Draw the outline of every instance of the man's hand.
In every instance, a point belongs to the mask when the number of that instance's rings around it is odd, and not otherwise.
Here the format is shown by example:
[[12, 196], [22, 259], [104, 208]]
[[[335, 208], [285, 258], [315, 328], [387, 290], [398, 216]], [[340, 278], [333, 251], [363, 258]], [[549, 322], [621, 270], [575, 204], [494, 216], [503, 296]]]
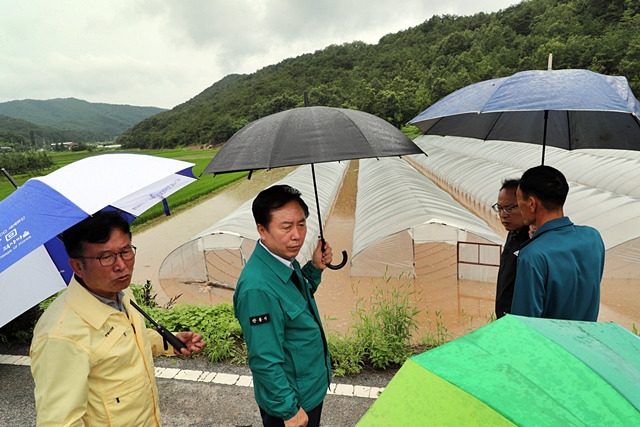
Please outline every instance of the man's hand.
[[325, 249], [323, 253], [322, 248], [322, 241], [320, 238], [312, 257], [312, 262], [313, 266], [319, 269], [324, 270], [332, 261], [332, 250], [329, 244], [325, 240]]
[[308, 417], [305, 411], [301, 407], [297, 414], [288, 420], [285, 420], [284, 423], [285, 427], [306, 427], [308, 423]]
[[[202, 341], [203, 335], [192, 332], [179, 332], [174, 335], [184, 343], [186, 347], [181, 350], [181, 355], [189, 355], [194, 352], [199, 354], [205, 346], [206, 348], [206, 342]], [[177, 354], [176, 350], [173, 351]]]

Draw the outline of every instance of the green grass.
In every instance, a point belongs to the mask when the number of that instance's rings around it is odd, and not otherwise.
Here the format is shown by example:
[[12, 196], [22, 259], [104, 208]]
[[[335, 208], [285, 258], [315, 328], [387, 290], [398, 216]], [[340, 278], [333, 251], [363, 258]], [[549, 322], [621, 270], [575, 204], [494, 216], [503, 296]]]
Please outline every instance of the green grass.
[[[197, 150], [186, 148], [178, 149], [156, 150], [121, 150], [108, 152], [133, 152], [180, 160], [195, 163], [192, 171], [198, 180], [167, 198], [171, 213], [174, 213], [189, 206], [193, 203], [207, 197], [213, 192], [222, 188], [242, 178], [247, 176], [248, 172], [242, 172], [226, 174], [215, 176], [208, 174], [203, 175], [202, 171], [219, 150]], [[13, 176], [14, 179], [20, 186], [30, 178], [45, 175], [73, 162], [87, 157], [104, 153], [100, 151], [83, 151], [77, 152], [49, 153], [54, 162], [54, 166], [46, 170]], [[135, 220], [132, 225], [134, 231], [145, 225], [149, 224], [154, 219], [164, 216], [164, 210], [162, 204], [157, 204]], [[3, 176], [0, 180], [0, 201], [16, 190], [13, 185]]]

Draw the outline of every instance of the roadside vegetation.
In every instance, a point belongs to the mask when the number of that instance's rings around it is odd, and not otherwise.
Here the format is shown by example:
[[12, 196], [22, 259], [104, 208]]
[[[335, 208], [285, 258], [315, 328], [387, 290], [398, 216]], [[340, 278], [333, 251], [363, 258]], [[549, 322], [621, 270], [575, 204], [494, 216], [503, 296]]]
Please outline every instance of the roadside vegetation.
[[[397, 286], [377, 286], [373, 292], [358, 300], [352, 313], [352, 322], [346, 334], [331, 330], [331, 319], [325, 319], [324, 323], [334, 376], [356, 375], [365, 370], [377, 370], [398, 369], [409, 357], [448, 343], [452, 338], [438, 311], [434, 313], [436, 322], [429, 322], [426, 328], [419, 329], [417, 319], [421, 312], [416, 307], [416, 295], [409, 280]], [[202, 334], [207, 345], [202, 354], [190, 357], [205, 357], [210, 363], [226, 363], [244, 365], [248, 363], [247, 351], [239, 322], [235, 319], [232, 304], [221, 303], [214, 306], [183, 303], [178, 303], [179, 294], [162, 306], [158, 305], [152, 284], [148, 281], [145, 285], [132, 284], [131, 288], [138, 304], [151, 318], [173, 332], [192, 331]], [[35, 324], [40, 314], [62, 293], [58, 293], [0, 329], [0, 342], [26, 344], [30, 342]], [[470, 319], [470, 331], [482, 325], [472, 325], [474, 319]], [[634, 323], [631, 330], [636, 335], [640, 334]], [[483, 321], [488, 323], [496, 319], [492, 316]], [[147, 326], [153, 328], [152, 324], [147, 321]]]
[[[450, 339], [442, 323], [438, 323], [439, 330], [427, 332], [424, 336], [418, 336], [418, 326], [417, 317], [420, 313], [412, 301], [414, 293], [409, 282], [396, 287], [379, 287], [369, 296], [360, 298], [352, 312], [352, 323], [348, 333], [341, 334], [330, 330], [331, 319], [325, 319], [327, 338], [335, 376], [354, 375], [365, 369], [384, 370], [401, 366], [406, 359], [427, 349], [443, 344]], [[173, 332], [192, 331], [202, 334], [207, 345], [202, 354], [191, 357], [205, 357], [212, 363], [248, 364], [247, 352], [240, 325], [234, 315], [232, 306], [225, 302], [214, 306], [177, 303], [180, 294], [163, 306], [158, 306], [151, 282], [142, 285], [132, 284], [131, 288], [140, 307], [154, 320]], [[32, 310], [27, 321], [17, 325], [13, 322], [0, 329], [0, 342], [29, 343], [38, 317], [61, 293], [44, 301]], [[149, 321], [146, 326], [154, 328]]]
[[[445, 337], [441, 335], [441, 342], [428, 338], [417, 337], [418, 325], [417, 317], [420, 313], [413, 302], [413, 291], [409, 282], [397, 287], [378, 287], [370, 296], [360, 298], [352, 312], [352, 323], [348, 333], [340, 334], [330, 330], [331, 319], [325, 319], [325, 329], [335, 376], [358, 374], [365, 368], [380, 370], [401, 366], [408, 357], [445, 342]], [[247, 364], [247, 352], [240, 325], [234, 315], [232, 306], [224, 302], [215, 306], [184, 304], [176, 304], [172, 300], [165, 307], [160, 307], [156, 304], [151, 284], [147, 283], [143, 286], [132, 285], [137, 299], [148, 314], [158, 322], [170, 330], [175, 331], [191, 330], [202, 334], [208, 344], [204, 351], [204, 355], [211, 363], [223, 362], [238, 364]]]

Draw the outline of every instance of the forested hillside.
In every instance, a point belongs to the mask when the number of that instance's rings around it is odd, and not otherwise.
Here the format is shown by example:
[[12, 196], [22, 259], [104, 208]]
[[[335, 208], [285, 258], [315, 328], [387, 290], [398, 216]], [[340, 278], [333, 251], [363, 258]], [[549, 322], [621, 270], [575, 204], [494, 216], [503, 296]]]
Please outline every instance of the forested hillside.
[[93, 103], [72, 98], [65, 99], [39, 100], [19, 100], [0, 103], [0, 145], [13, 146], [38, 147], [45, 143], [58, 143], [67, 141], [84, 142], [112, 140], [126, 130], [142, 120], [165, 110], [160, 108], [98, 103]]
[[68, 141], [82, 142], [93, 141], [101, 141], [105, 140], [104, 136], [88, 130], [79, 130], [59, 129], [52, 127], [44, 126], [40, 126], [28, 121], [7, 116], [0, 114], [0, 146], [5, 147], [10, 147], [16, 151], [20, 151], [48, 147], [52, 144], [56, 144]]
[[330, 46], [322, 50], [270, 65], [250, 75], [230, 75], [217, 82], [190, 101], [141, 122], [120, 137], [118, 141], [130, 147], [153, 148], [222, 143], [245, 124], [266, 115], [303, 105], [302, 91], [308, 90], [310, 104], [354, 108], [377, 115], [399, 127], [437, 100], [457, 89], [478, 81], [505, 76], [527, 69], [546, 69], [548, 54], [553, 53], [553, 69], [582, 68], [605, 74], [626, 76], [635, 94], [640, 95], [640, 0], [526, 0], [507, 9], [491, 14], [480, 13], [473, 16], [435, 16], [416, 27], [383, 37], [376, 46], [358, 42]]

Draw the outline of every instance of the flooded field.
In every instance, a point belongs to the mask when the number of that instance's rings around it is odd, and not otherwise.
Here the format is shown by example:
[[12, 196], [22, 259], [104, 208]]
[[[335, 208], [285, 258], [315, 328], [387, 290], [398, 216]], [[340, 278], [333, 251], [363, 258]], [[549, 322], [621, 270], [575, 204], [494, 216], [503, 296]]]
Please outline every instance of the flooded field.
[[[424, 275], [416, 278], [400, 277], [351, 277], [348, 266], [340, 270], [325, 270], [323, 282], [316, 295], [326, 330], [341, 332], [349, 331], [354, 311], [373, 296], [382, 294], [390, 298], [395, 288], [397, 298], [407, 298], [419, 312], [417, 317], [420, 327], [417, 339], [427, 334], [443, 334], [450, 338], [455, 338], [484, 325], [491, 320], [494, 309], [495, 280], [487, 282], [456, 279], [456, 259], [431, 271], [420, 270]], [[157, 299], [161, 304], [177, 294], [182, 294], [178, 302], [213, 304], [232, 301], [233, 290], [194, 282], [158, 281], [158, 268], [168, 254], [198, 233], [228, 215], [243, 203], [253, 197], [263, 188], [283, 178], [293, 168], [281, 168], [266, 172], [256, 173], [250, 181], [244, 180], [235, 184], [225, 191], [196, 206], [134, 236], [134, 243], [138, 248], [133, 283], [143, 284], [150, 279], [158, 295]], [[351, 237], [353, 233], [358, 162], [353, 161], [350, 166], [331, 214], [324, 227], [324, 234], [334, 251], [334, 263], [340, 261], [340, 251], [345, 250], [351, 255]], [[633, 326], [640, 327], [640, 280], [607, 279], [603, 281], [599, 321], [613, 321], [630, 330]]]

